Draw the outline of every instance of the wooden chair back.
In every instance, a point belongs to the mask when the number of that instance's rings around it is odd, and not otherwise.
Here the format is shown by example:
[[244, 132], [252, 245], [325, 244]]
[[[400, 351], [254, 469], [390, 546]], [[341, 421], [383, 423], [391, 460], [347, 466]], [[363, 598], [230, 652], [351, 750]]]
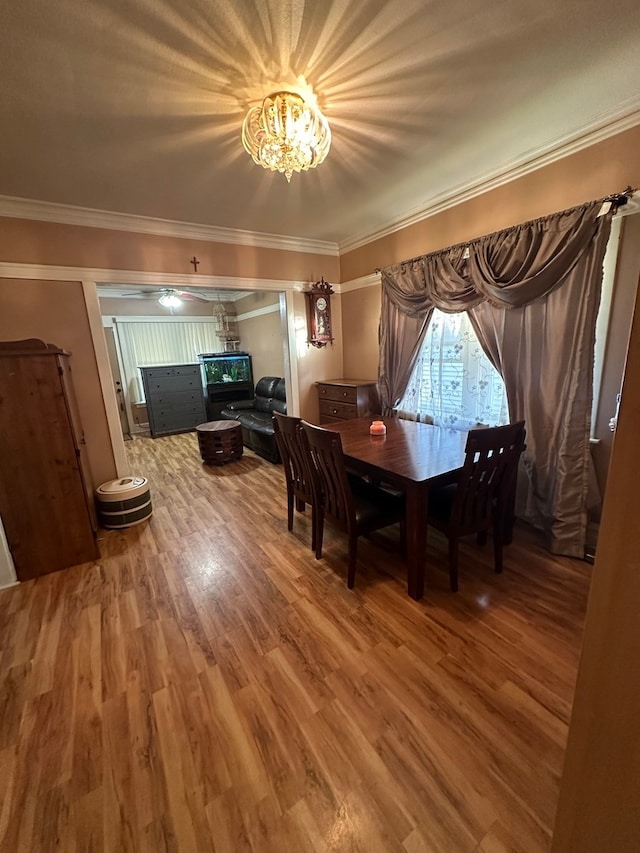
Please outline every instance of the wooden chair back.
[[350, 589], [354, 587], [358, 545], [358, 537], [393, 524], [404, 519], [404, 496], [393, 495], [347, 472], [340, 434], [332, 430], [314, 426], [302, 421], [303, 444], [307, 447], [315, 503], [316, 521], [316, 557], [321, 558], [325, 517], [331, 519], [335, 525], [347, 532], [349, 541], [347, 584]]
[[509, 503], [513, 497], [519, 459], [525, 447], [525, 432], [524, 421], [502, 426], [470, 430], [467, 441], [465, 461], [458, 483], [450, 520], [451, 534], [460, 536], [490, 527], [496, 515], [506, 515], [510, 510]]
[[301, 424], [301, 419], [274, 411], [273, 416], [275, 437], [282, 461], [287, 492], [287, 523], [289, 532], [293, 529], [294, 507], [299, 512], [304, 512], [306, 505], [310, 505], [312, 509], [311, 538], [311, 549], [316, 551], [316, 531], [317, 527], [315, 493], [310, 474], [306, 446], [303, 442]]
[[347, 474], [340, 433], [303, 422], [302, 429], [309, 456], [312, 463], [309, 467], [313, 488], [322, 502], [323, 515], [330, 518], [342, 528], [347, 529], [355, 516], [353, 497]]
[[285, 471], [285, 478], [290, 485], [295, 497], [309, 504], [312, 504], [312, 487], [304, 447], [301, 441], [301, 418], [282, 414], [277, 411], [273, 413], [275, 434]]
[[509, 543], [514, 519], [515, 491], [519, 458], [525, 447], [525, 433], [524, 420], [510, 425], [470, 430], [467, 440], [465, 461], [457, 484], [445, 486], [429, 494], [428, 523], [445, 532], [449, 541], [449, 566], [450, 586], [453, 592], [458, 590], [458, 543], [460, 538], [473, 533], [478, 534], [478, 544], [484, 544], [487, 531], [493, 530], [495, 572], [502, 572], [502, 546]]

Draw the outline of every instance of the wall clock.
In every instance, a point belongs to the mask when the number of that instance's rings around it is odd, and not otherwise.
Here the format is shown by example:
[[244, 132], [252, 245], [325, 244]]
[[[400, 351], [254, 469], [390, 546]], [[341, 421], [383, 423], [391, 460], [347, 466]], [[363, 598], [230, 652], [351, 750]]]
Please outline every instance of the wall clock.
[[331, 285], [322, 278], [320, 282], [316, 282], [309, 291], [304, 292], [307, 299], [307, 328], [308, 332], [307, 343], [319, 348], [324, 346], [328, 343], [333, 343], [330, 296], [333, 292]]

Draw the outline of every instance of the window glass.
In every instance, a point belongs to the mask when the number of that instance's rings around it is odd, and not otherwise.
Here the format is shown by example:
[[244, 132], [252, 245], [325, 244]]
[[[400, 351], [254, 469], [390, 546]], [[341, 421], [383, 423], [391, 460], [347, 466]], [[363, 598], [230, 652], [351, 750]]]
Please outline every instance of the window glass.
[[504, 384], [499, 374], [484, 353], [466, 313], [446, 314], [435, 309], [414, 372], [399, 408], [401, 414], [450, 428], [465, 430], [480, 424], [492, 426], [509, 422], [508, 409]]

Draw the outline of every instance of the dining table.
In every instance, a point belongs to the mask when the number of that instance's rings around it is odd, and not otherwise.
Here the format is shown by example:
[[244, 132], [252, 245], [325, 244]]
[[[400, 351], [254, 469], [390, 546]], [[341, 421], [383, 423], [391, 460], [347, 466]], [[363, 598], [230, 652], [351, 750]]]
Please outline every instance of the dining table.
[[348, 468], [359, 474], [392, 486], [405, 494], [405, 524], [408, 595], [417, 601], [424, 596], [426, 558], [428, 496], [430, 487], [455, 482], [464, 462], [467, 432], [443, 428], [428, 424], [392, 417], [378, 419], [384, 422], [387, 431], [382, 435], [370, 434], [371, 418], [362, 418], [324, 423], [323, 427], [340, 432], [345, 462]]

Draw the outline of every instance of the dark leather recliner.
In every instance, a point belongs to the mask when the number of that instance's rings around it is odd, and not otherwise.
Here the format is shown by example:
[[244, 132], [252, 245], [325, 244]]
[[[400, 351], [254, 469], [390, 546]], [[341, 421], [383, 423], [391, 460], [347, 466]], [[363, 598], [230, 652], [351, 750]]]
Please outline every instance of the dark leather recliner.
[[229, 402], [220, 415], [221, 419], [238, 420], [242, 426], [243, 444], [261, 456], [275, 463], [281, 461], [273, 423], [273, 411], [287, 414], [285, 380], [280, 377], [264, 376], [255, 385], [255, 394], [252, 399]]

